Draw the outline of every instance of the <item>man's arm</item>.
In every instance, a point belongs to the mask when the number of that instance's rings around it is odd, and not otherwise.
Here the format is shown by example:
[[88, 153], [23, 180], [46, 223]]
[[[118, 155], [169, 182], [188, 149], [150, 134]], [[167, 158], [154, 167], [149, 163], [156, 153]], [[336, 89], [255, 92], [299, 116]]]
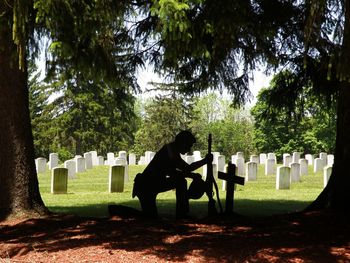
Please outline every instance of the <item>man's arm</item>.
[[206, 157], [198, 161], [192, 163], [186, 167], [183, 171], [186, 172], [191, 172], [205, 165], [209, 162], [212, 162], [213, 160], [213, 155], [211, 154], [207, 154]]

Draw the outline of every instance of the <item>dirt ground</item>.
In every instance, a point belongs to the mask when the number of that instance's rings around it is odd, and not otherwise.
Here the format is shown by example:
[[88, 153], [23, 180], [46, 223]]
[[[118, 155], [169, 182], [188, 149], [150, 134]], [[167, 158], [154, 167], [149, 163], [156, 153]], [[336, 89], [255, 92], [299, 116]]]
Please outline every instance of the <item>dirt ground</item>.
[[263, 218], [249, 218], [238, 216], [224, 217], [220, 216], [203, 219], [195, 219], [179, 220], [171, 219], [147, 220], [140, 218], [128, 218], [116, 216], [104, 219], [83, 218], [74, 216], [62, 215], [54, 215], [49, 217], [23, 220], [9, 220], [0, 222], [0, 262], [132, 262], [295, 262], [350, 262], [350, 228], [348, 215], [338, 215], [329, 211], [292, 214]]

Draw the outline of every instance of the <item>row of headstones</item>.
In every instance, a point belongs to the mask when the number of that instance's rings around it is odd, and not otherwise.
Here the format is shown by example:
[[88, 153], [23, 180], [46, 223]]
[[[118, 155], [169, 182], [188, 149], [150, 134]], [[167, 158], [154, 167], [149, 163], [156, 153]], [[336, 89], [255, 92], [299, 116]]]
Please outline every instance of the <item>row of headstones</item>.
[[[68, 174], [69, 170], [66, 168], [58, 167], [54, 167], [51, 172], [51, 194], [66, 194], [68, 189], [68, 180], [69, 176]], [[123, 192], [126, 179], [125, 177], [126, 167], [123, 165], [112, 165], [109, 170], [108, 183], [108, 193], [119, 192]]]
[[[103, 156], [98, 156], [96, 151], [86, 152], [83, 156], [77, 155], [72, 159], [64, 162], [64, 167], [69, 169], [73, 166], [72, 162], [74, 161], [76, 166], [75, 171], [77, 173], [86, 171], [87, 169], [91, 169], [95, 166], [102, 165], [114, 165], [122, 163], [127, 164], [134, 165], [138, 164], [141, 165], [147, 165], [151, 161], [155, 154], [154, 152], [150, 151], [146, 151], [144, 156], [141, 156], [137, 164], [136, 154], [132, 153], [131, 152], [128, 156], [126, 151], [119, 151], [117, 156], [111, 152], [107, 153], [107, 158], [105, 161]], [[57, 153], [50, 153], [48, 162], [46, 158], [40, 157], [35, 159], [36, 168], [38, 173], [45, 173], [47, 165], [50, 170], [54, 168], [59, 166], [59, 159]]]
[[[325, 153], [320, 153], [320, 158], [316, 158], [313, 160], [313, 155], [306, 155], [304, 159], [300, 158], [300, 153], [293, 153], [293, 156], [286, 154], [283, 155], [283, 167], [286, 167], [290, 169], [282, 169], [284, 177], [277, 177], [280, 175], [276, 171], [276, 167], [277, 161], [274, 153], [255, 155], [250, 156], [250, 162], [245, 163], [243, 153], [239, 151], [237, 154], [231, 156], [231, 162], [236, 165], [236, 174], [239, 176], [244, 176], [246, 181], [253, 181], [257, 180], [257, 165], [260, 163], [265, 165], [265, 175], [276, 174], [278, 181], [276, 178], [276, 189], [281, 189], [290, 188], [290, 182], [300, 182], [300, 176], [308, 174], [308, 165], [314, 163], [314, 171], [317, 172], [323, 169], [324, 171], [324, 188], [327, 183], [332, 170], [332, 166], [334, 159], [334, 155], [328, 155]], [[226, 171], [225, 156], [220, 154], [219, 152], [213, 152], [213, 162], [214, 176], [217, 177], [218, 171], [224, 172]], [[183, 156], [184, 160], [189, 163], [200, 159], [200, 153], [188, 156]], [[202, 174], [205, 179], [206, 176], [206, 166], [204, 165]], [[223, 190], [226, 190], [226, 182], [223, 180]], [[280, 179], [285, 177], [285, 180]]]

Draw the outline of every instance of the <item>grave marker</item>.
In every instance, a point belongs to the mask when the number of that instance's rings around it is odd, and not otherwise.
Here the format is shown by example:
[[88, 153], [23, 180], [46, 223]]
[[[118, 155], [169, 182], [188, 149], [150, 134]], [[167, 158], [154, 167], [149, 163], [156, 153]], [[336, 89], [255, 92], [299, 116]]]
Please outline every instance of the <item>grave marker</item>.
[[293, 152], [292, 161], [294, 163], [299, 163], [301, 153], [299, 152]]
[[49, 169], [51, 170], [56, 167], [58, 166], [58, 154], [56, 153], [50, 153], [49, 156]]
[[316, 173], [320, 171], [322, 171], [325, 166], [325, 161], [320, 158], [316, 158], [314, 161], [314, 173]]
[[259, 157], [260, 164], [266, 164], [266, 162], [267, 158], [266, 153], [261, 153], [260, 152]]
[[64, 169], [65, 167], [68, 171], [68, 178], [70, 179], [74, 179], [76, 178], [75, 173], [76, 175], [76, 162], [73, 160], [68, 160], [64, 162]]
[[51, 174], [51, 193], [54, 194], [66, 194], [67, 192], [68, 171], [68, 170], [69, 169], [56, 167], [57, 168], [53, 168]]
[[277, 168], [276, 183], [276, 188], [277, 190], [284, 189], [290, 189], [290, 183], [291, 179], [290, 176], [290, 172], [291, 168], [286, 166], [281, 166]]
[[290, 166], [291, 170], [290, 168], [290, 174], [291, 182], [300, 182], [300, 164], [298, 163], [291, 163]]
[[226, 214], [230, 214], [233, 212], [234, 208], [234, 192], [235, 184], [245, 185], [244, 184], [244, 178], [235, 175], [236, 168], [234, 164], [230, 162], [229, 163], [227, 167], [227, 173], [222, 172], [218, 172], [218, 178], [226, 181], [226, 186], [227, 190], [226, 191], [225, 212]]
[[109, 193], [118, 192], [123, 192], [124, 188], [124, 181], [125, 167], [121, 165], [112, 165], [111, 167], [110, 165], [109, 176]]
[[254, 162], [258, 164], [259, 162], [259, 156], [257, 155], [251, 155], [250, 158], [250, 162]]
[[115, 157], [113, 152], [109, 152], [108, 154], [107, 152], [107, 164], [111, 166], [112, 164], [113, 166], [114, 162]]
[[35, 162], [37, 173], [45, 173], [46, 171], [46, 162], [47, 162], [45, 158], [41, 157], [40, 157], [36, 159], [35, 158]]
[[81, 157], [77, 157], [76, 155], [75, 159], [76, 165], [76, 171], [77, 173], [84, 172], [86, 171], [85, 166], [85, 158]]
[[92, 155], [91, 152], [86, 152], [88, 153], [84, 153], [85, 163], [85, 168], [88, 169], [92, 169], [93, 167], [92, 159]]
[[308, 161], [305, 159], [301, 159], [299, 160], [300, 168], [300, 174], [301, 176], [306, 175], [308, 175]]
[[266, 160], [265, 169], [265, 175], [268, 175], [275, 174], [276, 169], [275, 166], [275, 159], [268, 159]]
[[330, 177], [332, 172], [332, 166], [327, 166], [323, 168], [324, 170], [323, 169], [324, 173], [324, 189], [328, 183]]
[[256, 181], [257, 179], [257, 170], [258, 166], [256, 162], [250, 162], [246, 163], [246, 175], [245, 180], [248, 181]]
[[98, 161], [98, 165], [104, 165], [105, 161], [104, 162], [104, 157], [103, 156], [99, 156], [97, 157]]
[[290, 154], [283, 154], [283, 166], [289, 166], [292, 162], [292, 156], [291, 158]]
[[136, 154], [132, 153], [130, 153], [128, 157], [130, 158], [128, 160], [130, 165], [136, 165]]
[[306, 153], [305, 158], [308, 162], [308, 165], [313, 165], [314, 161], [314, 159], [312, 155], [311, 154], [307, 154]]
[[99, 164], [98, 156], [97, 155], [97, 151], [90, 151], [92, 160], [92, 165], [94, 166], [98, 166]]

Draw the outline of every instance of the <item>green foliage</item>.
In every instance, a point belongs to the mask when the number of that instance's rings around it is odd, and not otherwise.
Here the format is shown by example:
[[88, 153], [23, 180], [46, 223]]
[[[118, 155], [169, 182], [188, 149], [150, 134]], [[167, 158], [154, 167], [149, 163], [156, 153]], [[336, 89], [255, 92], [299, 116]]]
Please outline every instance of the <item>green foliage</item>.
[[133, 150], [136, 154], [143, 155], [145, 151], [157, 151], [165, 144], [171, 142], [179, 131], [189, 129], [189, 124], [192, 118], [191, 113], [192, 104], [189, 99], [174, 92], [170, 94], [164, 94], [156, 97], [145, 105], [145, 114], [143, 117], [140, 128], [135, 135], [135, 144]]
[[261, 152], [274, 152], [281, 156], [285, 153], [290, 153], [296, 151], [304, 153], [311, 153], [315, 154], [323, 151], [328, 152], [333, 152], [335, 146], [336, 114], [334, 101], [330, 104], [314, 95], [309, 85], [300, 83], [298, 76], [289, 72], [281, 72], [274, 77], [269, 87], [261, 90], [258, 96], [258, 100], [251, 112], [255, 119], [254, 142], [257, 148]]
[[[70, 158], [76, 154], [82, 154], [87, 151], [97, 150], [99, 154], [105, 155], [110, 151], [129, 149], [133, 142], [133, 134], [136, 128], [136, 124], [137, 118], [134, 113], [134, 97], [127, 88], [110, 85], [103, 81], [96, 82], [86, 79], [80, 75], [75, 78], [69, 79], [64, 78], [68, 75], [64, 74], [61, 78], [51, 82], [50, 85], [30, 85], [32, 118], [36, 152], [37, 155], [48, 156], [48, 152], [58, 152], [62, 160]], [[36, 90], [40, 90], [42, 95], [46, 95], [45, 101], [40, 101], [40, 97], [35, 96]], [[57, 91], [50, 103], [47, 97], [50, 92]], [[38, 106], [40, 106], [41, 112], [38, 113]]]
[[197, 142], [194, 148], [205, 153], [207, 150], [207, 138], [209, 133], [211, 133], [213, 138], [213, 151], [217, 151], [228, 157], [234, 154], [238, 151], [242, 151], [248, 156], [251, 154], [255, 153], [254, 147], [251, 142], [252, 141], [253, 125], [252, 121], [247, 111], [235, 109], [230, 106], [229, 101], [221, 98], [221, 100], [214, 92], [206, 96], [200, 97], [197, 100], [194, 107], [194, 115], [191, 124], [192, 129], [197, 138]]

